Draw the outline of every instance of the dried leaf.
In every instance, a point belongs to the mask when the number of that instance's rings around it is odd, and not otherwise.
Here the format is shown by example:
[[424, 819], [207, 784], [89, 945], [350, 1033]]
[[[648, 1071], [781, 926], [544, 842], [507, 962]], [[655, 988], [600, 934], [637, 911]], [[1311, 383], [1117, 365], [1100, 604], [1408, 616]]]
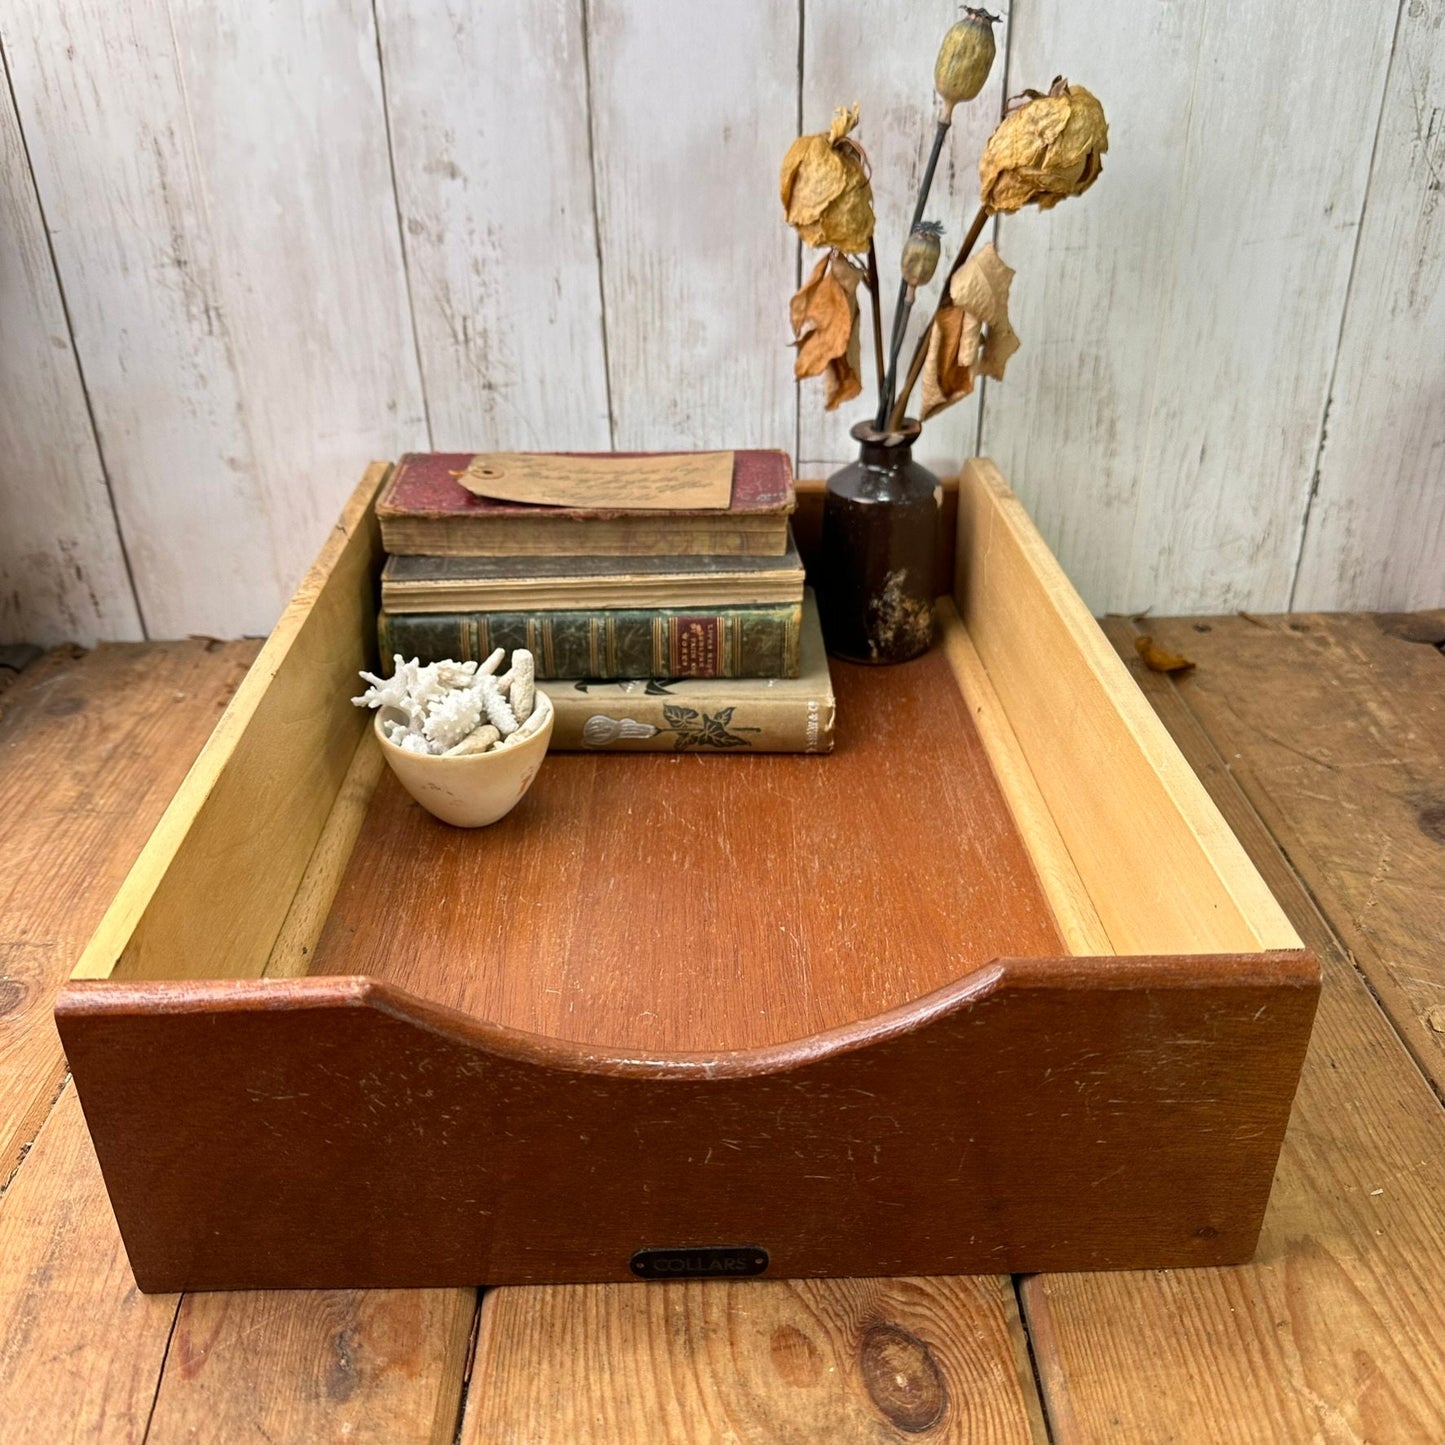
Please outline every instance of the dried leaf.
[[[950, 296], [954, 305], [979, 323], [982, 329], [981, 350], [974, 368], [978, 373], [999, 380], [1003, 379], [1008, 361], [1019, 348], [1021, 343], [1009, 320], [1008, 309], [1011, 285], [1015, 272], [1001, 260], [993, 244], [989, 243], [976, 252], [953, 277], [950, 283]], [[963, 339], [965, 345], [970, 342], [967, 333]]]
[[790, 316], [796, 340], [795, 378], [802, 379], [822, 374], [825, 378], [825, 409], [831, 410], [862, 392], [858, 302], [857, 298], [858, 272], [840, 255], [834, 251], [823, 257], [790, 304]]
[[966, 314], [954, 307], [946, 307], [938, 313], [931, 327], [922, 379], [921, 419], [925, 420], [971, 393], [974, 387], [973, 369], [959, 362], [961, 333], [965, 330]]
[[1192, 670], [1196, 664], [1191, 660], [1183, 656], [1169, 652], [1157, 646], [1150, 635], [1145, 634], [1135, 638], [1134, 643], [1137, 652], [1147, 668], [1153, 671], [1168, 674]]
[[871, 188], [865, 154], [849, 134], [859, 121], [859, 107], [838, 108], [828, 132], [802, 136], [793, 142], [786, 155], [780, 172], [780, 195], [787, 220], [807, 245], [832, 248], [854, 255], [866, 251], [875, 230]]
[[942, 308], [932, 327], [922, 378], [922, 416], [923, 420], [972, 393], [979, 375], [1002, 380], [1010, 358], [1021, 344], [1009, 321], [1008, 302], [1014, 271], [1002, 261], [991, 242], [976, 252], [952, 277], [948, 288], [952, 305]]
[[982, 203], [992, 212], [1012, 212], [1031, 202], [1046, 210], [1067, 197], [1081, 194], [1097, 180], [1108, 145], [1108, 124], [1100, 102], [1082, 86], [1071, 86], [1060, 76], [1047, 95], [1036, 95], [1004, 118], [989, 138], [979, 162]]

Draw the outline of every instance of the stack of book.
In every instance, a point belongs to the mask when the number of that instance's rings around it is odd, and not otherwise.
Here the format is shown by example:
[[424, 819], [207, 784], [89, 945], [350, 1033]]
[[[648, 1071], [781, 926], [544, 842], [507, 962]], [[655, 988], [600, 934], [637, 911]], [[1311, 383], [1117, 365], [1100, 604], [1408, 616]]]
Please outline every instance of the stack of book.
[[540, 505], [479, 496], [459, 480], [473, 460], [470, 454], [410, 454], [400, 460], [376, 507], [385, 549], [379, 640], [382, 657], [483, 659], [495, 649], [529, 648], [556, 711], [552, 747], [566, 750], [830, 751], [834, 703], [817, 616], [788, 523], [795, 502], [788, 458], [778, 451], [733, 452], [731, 496], [728, 506], [680, 509]]

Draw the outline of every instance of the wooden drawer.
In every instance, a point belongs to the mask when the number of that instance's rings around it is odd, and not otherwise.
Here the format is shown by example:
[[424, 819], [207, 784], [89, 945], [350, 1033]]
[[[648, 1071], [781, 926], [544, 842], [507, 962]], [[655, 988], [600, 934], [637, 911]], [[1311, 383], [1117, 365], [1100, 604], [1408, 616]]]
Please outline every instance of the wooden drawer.
[[1318, 969], [994, 468], [971, 461], [960, 478], [955, 600], [939, 602], [942, 643], [923, 659], [892, 670], [835, 665], [839, 745], [833, 756], [552, 755], [519, 810], [493, 829], [459, 833], [424, 816], [384, 772], [364, 714], [347, 701], [372, 656], [380, 545], [370, 505], [388, 468], [374, 465], [131, 873], [57, 1003], [56, 1016], [137, 1281], [144, 1290], [599, 1281], [705, 1272], [783, 1275], [911, 1274], [1219, 1265], [1253, 1253], [1318, 994]]

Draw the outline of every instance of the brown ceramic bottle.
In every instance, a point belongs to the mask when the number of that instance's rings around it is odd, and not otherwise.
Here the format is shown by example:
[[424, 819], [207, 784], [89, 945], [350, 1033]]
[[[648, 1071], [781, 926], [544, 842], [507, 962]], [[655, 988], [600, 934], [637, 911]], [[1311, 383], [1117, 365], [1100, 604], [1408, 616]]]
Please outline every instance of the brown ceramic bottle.
[[874, 664], [900, 663], [926, 652], [932, 640], [941, 490], [937, 476], [912, 460], [912, 446], [922, 430], [919, 422], [909, 418], [892, 442], [866, 421], [853, 427], [851, 434], [860, 444], [860, 459], [829, 477], [825, 494], [818, 589], [821, 619], [828, 652], [840, 658]]

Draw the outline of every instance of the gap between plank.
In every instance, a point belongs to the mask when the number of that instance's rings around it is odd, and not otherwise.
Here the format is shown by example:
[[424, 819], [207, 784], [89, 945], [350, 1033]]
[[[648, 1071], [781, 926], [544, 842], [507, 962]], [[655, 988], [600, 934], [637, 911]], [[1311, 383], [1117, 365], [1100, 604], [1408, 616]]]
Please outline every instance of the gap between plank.
[[616, 450], [616, 418], [613, 398], [607, 312], [607, 300], [597, 173], [590, 29], [591, 25], [590, 0], [580, 0], [585, 112], [591, 198], [598, 288], [600, 332], [608, 423], [609, 449]]
[[[1007, 111], [1010, 94], [1010, 75], [1013, 47], [1012, 11], [1004, 15], [1005, 30], [1004, 39], [1002, 95], [999, 120]], [[989, 393], [989, 378], [985, 376], [979, 380], [978, 399], [973, 454], [981, 458], [984, 454], [984, 426], [985, 410]], [[997, 251], [1001, 240], [1002, 216], [995, 212], [990, 230], [990, 239]]]
[[4, 1199], [39, 1137], [41, 1131], [52, 1115], [71, 1078], [63, 1057], [59, 1059], [59, 1080], [48, 1092], [48, 1099], [42, 1095], [43, 1105], [34, 1099], [20, 1121], [16, 1138], [12, 1140], [13, 1162], [0, 1185], [0, 1200]]
[[383, 123], [396, 226], [414, 355], [416, 364], [428, 450], [434, 447], [427, 381], [422, 358], [416, 321], [414, 295], [398, 186], [380, 22], [377, 10], [377, 0], [371, 0], [371, 8]]
[[1308, 534], [1308, 528], [1320, 484], [1339, 363], [1361, 248], [1361, 243], [1375, 177], [1376, 160], [1406, 0], [1398, 0], [1389, 56], [1385, 68], [1363, 195], [1354, 238], [1334, 350], [1327, 380], [1314, 460], [1299, 528], [1299, 533], [1286, 608], [1287, 613], [1293, 613]]
[[476, 1359], [481, 1320], [481, 1307], [486, 1290], [485, 1286], [476, 1288], [471, 1323], [451, 1439], [453, 1445], [461, 1445], [466, 1417], [466, 1410]]
[[177, 1294], [175, 1307], [157, 1375], [151, 1402], [140, 1438], [142, 1445], [148, 1441], [168, 1363], [169, 1356], [178, 1322], [184, 1294]]
[[3, 72], [33, 198], [40, 221], [70, 344], [70, 350], [90, 427], [96, 459], [104, 486], [122, 563], [143, 641], [152, 640], [135, 578], [133, 566], [120, 518], [109, 467], [107, 463], [89, 387], [82, 362], [71, 311], [38, 183], [4, 43], [0, 36], [0, 68]]
[[1028, 1317], [1024, 1291], [1025, 1281], [1032, 1276], [1016, 1274], [1009, 1277], [1014, 1294], [1016, 1312], [1022, 1334], [1039, 1409], [1039, 1415], [1044, 1431], [1043, 1445], [1055, 1445], [1056, 1439], [1049, 1403], [1034, 1344], [1033, 1333]]
[[[805, 27], [806, 0], [798, 0], [797, 7], [798, 40], [797, 49], [797, 97], [795, 119], [795, 133], [800, 136], [803, 132], [805, 69], [806, 52], [805, 45], [806, 32]], [[803, 460], [801, 456], [803, 393], [801, 383], [795, 376], [794, 387], [795, 424], [793, 458], [796, 477], [803, 472]], [[795, 291], [801, 289], [803, 272], [803, 245], [800, 237], [795, 239]]]

